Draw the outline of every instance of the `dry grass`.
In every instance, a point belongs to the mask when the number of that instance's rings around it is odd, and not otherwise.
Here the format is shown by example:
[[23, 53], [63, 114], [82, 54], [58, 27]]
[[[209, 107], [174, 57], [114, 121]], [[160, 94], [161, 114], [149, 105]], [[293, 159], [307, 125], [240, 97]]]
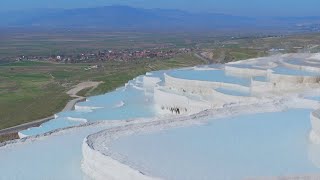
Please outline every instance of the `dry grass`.
[[0, 135], [0, 143], [3, 142], [16, 139], [19, 139], [18, 133], [12, 133], [10, 134]]

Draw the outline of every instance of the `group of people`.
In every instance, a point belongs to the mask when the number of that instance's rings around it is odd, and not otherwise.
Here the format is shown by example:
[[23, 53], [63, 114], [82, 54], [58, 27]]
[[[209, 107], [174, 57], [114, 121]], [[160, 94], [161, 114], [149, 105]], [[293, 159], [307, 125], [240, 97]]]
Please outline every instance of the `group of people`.
[[[173, 113], [177, 114], [181, 114], [182, 112], [181, 113], [182, 109], [181, 108], [175, 107], [168, 107], [166, 108], [167, 110], [171, 111], [172, 114], [175, 114]], [[166, 109], [165, 108], [166, 107], [162, 106], [162, 110]], [[185, 113], [187, 111], [186, 107], [185, 109], [184, 107]]]

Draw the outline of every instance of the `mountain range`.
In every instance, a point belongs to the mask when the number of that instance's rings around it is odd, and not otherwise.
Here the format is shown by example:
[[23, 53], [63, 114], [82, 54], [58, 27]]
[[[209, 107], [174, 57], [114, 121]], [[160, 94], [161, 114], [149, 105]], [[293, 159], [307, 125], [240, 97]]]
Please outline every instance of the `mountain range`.
[[158, 9], [144, 9], [125, 6], [105, 6], [105, 7], [70, 9], [52, 9], [32, 10], [4, 12], [0, 12], [0, 27], [32, 27], [55, 28], [100, 28], [112, 30], [182, 30], [186, 31], [191, 30], [214, 30], [242, 28], [252, 29], [253, 28], [263, 29], [274, 28], [295, 28], [307, 25], [312, 25], [320, 23], [320, 17], [247, 17], [213, 13], [195, 13], [178, 10]]

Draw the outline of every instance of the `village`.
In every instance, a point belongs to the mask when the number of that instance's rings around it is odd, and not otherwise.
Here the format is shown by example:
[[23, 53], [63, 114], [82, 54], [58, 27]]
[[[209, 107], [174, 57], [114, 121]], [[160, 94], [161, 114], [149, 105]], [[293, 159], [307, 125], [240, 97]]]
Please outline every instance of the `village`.
[[189, 48], [171, 49], [166, 49], [154, 48], [152, 49], [146, 49], [138, 50], [134, 49], [116, 50], [100, 50], [96, 52], [84, 53], [74, 54], [68, 55], [60, 54], [56, 54], [48, 56], [20, 56], [15, 59], [17, 61], [40, 61], [45, 62], [66, 63], [86, 63], [99, 62], [116, 61], [127, 62], [142, 59], [150, 59], [154, 58], [161, 59], [169, 59], [181, 54], [188, 53], [194, 50]]

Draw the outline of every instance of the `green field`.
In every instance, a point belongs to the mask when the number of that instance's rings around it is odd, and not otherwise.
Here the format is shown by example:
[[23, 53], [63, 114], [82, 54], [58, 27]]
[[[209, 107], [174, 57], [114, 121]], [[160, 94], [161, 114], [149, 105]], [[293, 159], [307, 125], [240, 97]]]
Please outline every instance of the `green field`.
[[164, 60], [156, 60], [154, 59], [142, 60], [126, 63], [124, 66], [123, 62], [112, 62], [102, 63], [98, 69], [94, 69], [87, 71], [84, 69], [91, 64], [55, 64], [35, 62], [21, 62], [3, 65], [0, 66], [0, 129], [6, 128], [49, 116], [62, 110], [67, 102], [70, 98], [66, 93], [73, 86], [84, 81], [101, 81], [105, 82], [92, 91], [88, 89], [79, 92], [81, 95], [88, 96], [96, 95], [111, 91], [118, 87], [123, 85], [129, 80], [139, 75], [145, 74], [148, 71], [172, 68], [192, 66], [205, 63], [191, 54], [187, 54], [172, 59]]
[[204, 35], [200, 34], [194, 34], [190, 33], [186, 34], [182, 33], [150, 33], [128, 32], [106, 32], [84, 31], [29, 31], [16, 32], [7, 31], [1, 32], [0, 41], [0, 59], [2, 58], [22, 56], [40, 56], [63, 55], [74, 55], [84, 53], [90, 53], [105, 50], [141, 49], [152, 48], [179, 48], [194, 47], [199, 42], [211, 40], [214, 36], [209, 34]]

